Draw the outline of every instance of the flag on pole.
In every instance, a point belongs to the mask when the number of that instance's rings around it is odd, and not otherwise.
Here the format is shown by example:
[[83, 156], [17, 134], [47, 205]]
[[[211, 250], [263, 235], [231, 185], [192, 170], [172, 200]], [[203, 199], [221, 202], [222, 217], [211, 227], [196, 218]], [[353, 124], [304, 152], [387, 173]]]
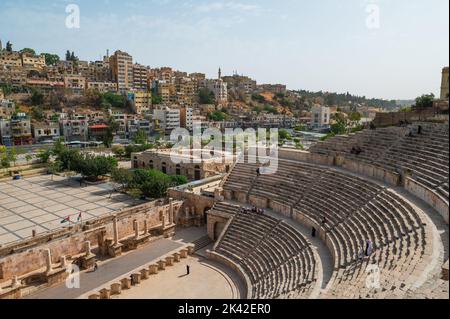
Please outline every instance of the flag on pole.
[[68, 217], [64, 218], [61, 222], [61, 224], [68, 223], [66, 222], [71, 222], [70, 217], [69, 215]]

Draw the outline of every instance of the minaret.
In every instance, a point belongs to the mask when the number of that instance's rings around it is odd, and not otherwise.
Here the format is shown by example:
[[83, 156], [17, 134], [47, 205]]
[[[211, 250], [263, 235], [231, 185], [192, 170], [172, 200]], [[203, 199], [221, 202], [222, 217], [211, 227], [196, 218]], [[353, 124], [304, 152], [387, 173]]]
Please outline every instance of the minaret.
[[2, 41], [0, 39], [0, 51], [4, 50], [3, 49], [2, 45]]
[[220, 81], [221, 77], [221, 68], [219, 68], [218, 74], [218, 78]]

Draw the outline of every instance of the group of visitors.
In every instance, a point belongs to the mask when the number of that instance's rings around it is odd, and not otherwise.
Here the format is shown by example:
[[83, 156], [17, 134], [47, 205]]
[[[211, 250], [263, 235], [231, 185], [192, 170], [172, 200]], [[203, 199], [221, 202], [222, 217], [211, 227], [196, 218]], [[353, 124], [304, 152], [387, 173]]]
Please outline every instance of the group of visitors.
[[373, 249], [373, 245], [372, 241], [368, 239], [369, 240], [363, 241], [362, 240], [361, 245], [359, 255], [359, 259], [361, 259], [365, 257], [369, 257], [372, 255]]
[[362, 153], [362, 150], [360, 146], [353, 146], [350, 153], [353, 154], [358, 155]]
[[260, 209], [254, 206], [251, 208], [244, 208], [246, 207], [241, 208], [241, 213], [246, 214], [253, 214], [264, 215], [265, 211], [264, 209]]

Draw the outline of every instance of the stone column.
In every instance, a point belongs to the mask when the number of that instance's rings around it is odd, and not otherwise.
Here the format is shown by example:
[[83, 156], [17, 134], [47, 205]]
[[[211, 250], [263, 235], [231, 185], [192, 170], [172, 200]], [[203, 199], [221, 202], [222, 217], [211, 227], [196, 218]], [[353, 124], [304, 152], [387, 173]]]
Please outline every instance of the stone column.
[[192, 206], [191, 209], [191, 214], [194, 218], [195, 217], [196, 211], [194, 206]]
[[62, 268], [66, 268], [67, 264], [66, 256], [61, 256], [60, 261], [60, 267]]
[[116, 216], [113, 221], [114, 240], [114, 245], [118, 245], [119, 243], [118, 227], [118, 223], [117, 218]]
[[50, 249], [45, 249], [44, 252], [44, 256], [46, 264], [46, 273], [48, 273], [52, 271], [52, 260], [51, 253]]
[[148, 226], [148, 221], [146, 220], [144, 220], [144, 235], [148, 235], [149, 231]]
[[173, 198], [169, 198], [169, 225], [172, 225], [174, 222], [174, 211], [173, 202]]
[[91, 255], [91, 245], [90, 241], [86, 241], [84, 242], [85, 250], [85, 256], [88, 257]]
[[138, 239], [139, 237], [139, 224], [137, 220], [134, 220], [133, 222], [135, 233], [135, 238]]
[[190, 212], [189, 207], [185, 207], [185, 216], [187, 220], [189, 217]]
[[18, 276], [14, 276], [12, 283], [12, 287], [13, 289], [19, 287], [21, 284], [18, 278]]
[[162, 226], [164, 230], [166, 226], [166, 217], [163, 211], [162, 218]]

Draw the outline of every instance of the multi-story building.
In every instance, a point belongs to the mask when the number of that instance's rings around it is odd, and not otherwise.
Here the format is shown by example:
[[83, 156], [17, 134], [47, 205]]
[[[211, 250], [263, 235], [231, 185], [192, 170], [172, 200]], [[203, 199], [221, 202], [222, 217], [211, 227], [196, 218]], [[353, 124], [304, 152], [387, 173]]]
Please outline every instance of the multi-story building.
[[0, 118], [0, 144], [7, 146], [11, 146], [13, 145], [12, 136], [10, 119], [4, 119]]
[[63, 135], [66, 142], [70, 142], [79, 141], [84, 142], [88, 141], [88, 130], [89, 124], [87, 119], [81, 117], [76, 119], [67, 119], [60, 122], [61, 131]]
[[133, 78], [133, 60], [132, 56], [125, 52], [120, 51], [116, 51], [110, 58], [110, 64], [111, 72], [113, 80], [117, 83], [119, 92], [123, 92], [133, 88], [134, 83]]
[[[132, 167], [136, 169], [141, 168], [147, 168], [159, 170], [166, 174], [173, 175], [181, 175], [185, 176], [190, 180], [199, 180], [211, 177], [220, 174], [228, 173], [234, 161], [234, 156], [230, 153], [216, 151], [215, 157], [212, 157], [209, 150], [192, 150], [180, 149], [178, 153], [174, 153], [174, 149], [166, 149], [162, 150], [150, 150], [139, 153], [132, 153]], [[173, 162], [174, 157], [180, 164]]]
[[0, 66], [0, 84], [8, 84], [14, 87], [18, 87], [21, 86], [26, 85], [27, 81], [27, 72], [21, 68], [1, 68]]
[[177, 100], [176, 103], [181, 106], [192, 107], [198, 91], [198, 82], [190, 78], [185, 77], [175, 79], [176, 96]]
[[39, 79], [27, 79], [25, 84], [29, 87], [37, 89], [43, 92], [48, 92], [53, 91], [56, 89], [62, 89], [66, 86], [64, 82], [56, 82], [47, 80]]
[[3, 96], [3, 91], [2, 93], [0, 88], [0, 118], [9, 119], [14, 112], [15, 110], [15, 103], [9, 100], [3, 99], [2, 94]]
[[39, 56], [27, 53], [23, 53], [22, 55], [21, 53], [22, 65], [25, 68], [31, 69], [42, 70], [46, 67], [45, 59], [45, 55], [39, 55]]
[[322, 128], [326, 127], [330, 125], [330, 121], [331, 113], [330, 108], [323, 106], [317, 105], [312, 108], [311, 113], [311, 126], [314, 128]]
[[93, 124], [95, 125], [90, 125], [88, 128], [89, 140], [94, 141], [103, 141], [108, 131], [108, 126], [105, 124]]
[[236, 74], [232, 76], [227, 76], [223, 77], [223, 79], [227, 84], [229, 90], [233, 90], [240, 91], [244, 92], [246, 94], [250, 94], [256, 91], [257, 86], [257, 82], [254, 80], [246, 76], [241, 76]]
[[78, 75], [68, 75], [64, 76], [64, 87], [72, 92], [72, 93], [77, 94], [82, 94], [85, 92], [86, 88], [86, 81], [85, 77]]
[[221, 76], [221, 71], [219, 68], [219, 72], [218, 79], [209, 79], [201, 80], [199, 83], [199, 87], [202, 88], [206, 88], [214, 93], [216, 103], [220, 105], [225, 104], [228, 102], [228, 94], [227, 83], [223, 81], [222, 77]]
[[442, 71], [441, 91], [440, 98], [442, 100], [448, 100], [449, 98], [449, 67], [445, 67]]
[[193, 128], [193, 110], [194, 109], [185, 107], [180, 109], [180, 127], [185, 128], [189, 130], [192, 130]]
[[11, 130], [11, 134], [13, 145], [25, 145], [32, 144], [33, 141], [31, 129], [30, 120], [25, 113], [19, 113], [12, 117], [10, 122]]
[[101, 93], [113, 92], [117, 92], [118, 90], [117, 83], [113, 82], [87, 82], [87, 89], [90, 90], [96, 90]]
[[144, 119], [130, 119], [132, 120], [128, 120], [128, 137], [129, 139], [133, 139], [137, 132], [140, 131], [144, 131], [149, 137], [152, 131], [152, 124], [150, 120]]
[[7, 68], [21, 68], [22, 66], [22, 60], [21, 56], [18, 52], [14, 52], [0, 51], [0, 69]]
[[33, 123], [32, 126], [33, 135], [35, 143], [39, 143], [45, 141], [58, 139], [60, 136], [60, 127], [58, 123], [54, 122], [44, 122], [40, 123]]
[[149, 90], [148, 81], [148, 75], [147, 77], [148, 72], [148, 68], [142, 65], [138, 64], [134, 64], [133, 67], [133, 85], [134, 89], [143, 91], [147, 91]]
[[135, 113], [140, 115], [145, 113], [149, 113], [151, 109], [152, 103], [152, 97], [151, 92], [143, 91], [132, 91], [127, 93], [127, 98], [131, 103], [132, 108]]
[[128, 118], [127, 114], [120, 112], [110, 112], [110, 115], [114, 122], [118, 123], [118, 129], [115, 135], [122, 139], [125, 139], [127, 135], [127, 126]]
[[176, 86], [172, 83], [164, 80], [160, 80], [156, 82], [157, 92], [157, 93], [161, 98], [163, 104], [168, 104], [177, 102], [176, 101]]
[[286, 85], [278, 84], [263, 84], [257, 86], [257, 90], [261, 92], [268, 92], [276, 94], [286, 94], [287, 90], [287, 89]]
[[166, 107], [165, 107], [161, 109], [155, 109], [153, 112], [153, 118], [155, 122], [155, 126], [162, 130], [166, 131], [167, 132], [180, 127], [180, 110], [178, 109], [173, 109]]
[[107, 63], [104, 61], [96, 61], [94, 62], [90, 62], [89, 65], [87, 74], [83, 74], [86, 78], [88, 82], [111, 82], [111, 71], [109, 67], [109, 62]]

